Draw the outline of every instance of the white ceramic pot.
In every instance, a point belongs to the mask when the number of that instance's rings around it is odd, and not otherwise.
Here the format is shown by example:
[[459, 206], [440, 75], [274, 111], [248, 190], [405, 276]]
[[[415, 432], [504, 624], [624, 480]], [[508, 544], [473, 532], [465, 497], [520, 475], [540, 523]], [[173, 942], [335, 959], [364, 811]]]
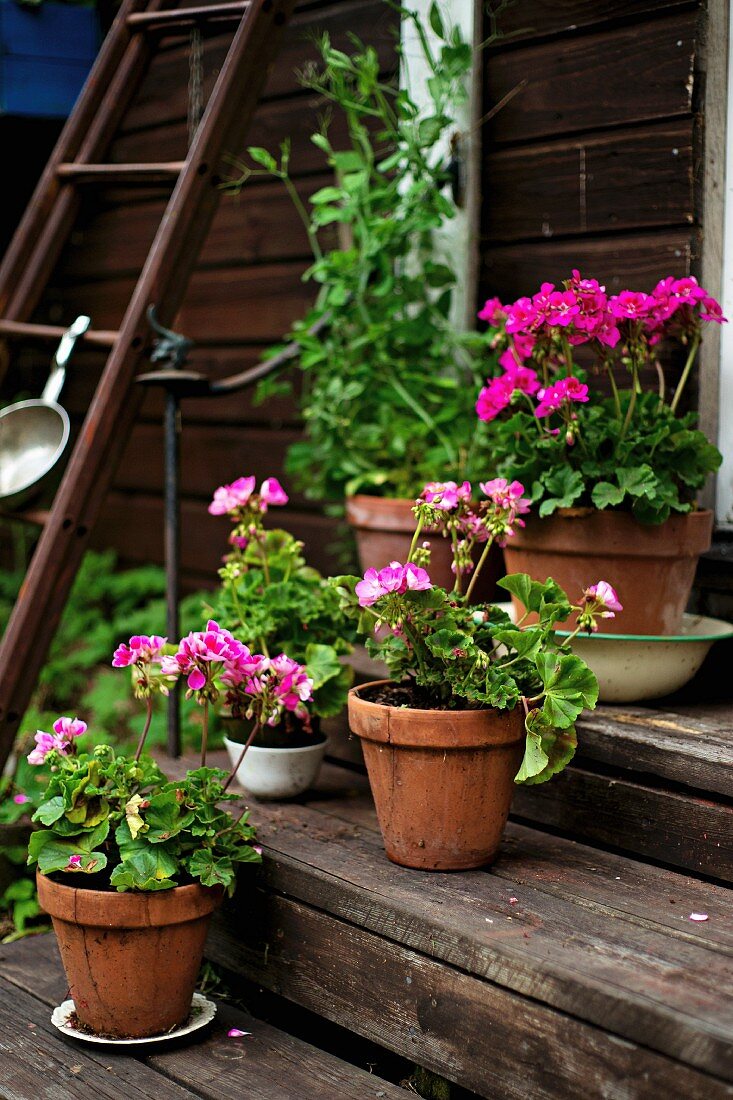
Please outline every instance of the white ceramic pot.
[[[236, 773], [237, 782], [249, 793], [260, 800], [274, 800], [294, 797], [304, 792], [315, 782], [321, 766], [327, 745], [325, 738], [314, 744], [296, 748], [269, 748], [251, 745]], [[240, 757], [243, 745], [225, 738], [224, 742], [233, 767]]]

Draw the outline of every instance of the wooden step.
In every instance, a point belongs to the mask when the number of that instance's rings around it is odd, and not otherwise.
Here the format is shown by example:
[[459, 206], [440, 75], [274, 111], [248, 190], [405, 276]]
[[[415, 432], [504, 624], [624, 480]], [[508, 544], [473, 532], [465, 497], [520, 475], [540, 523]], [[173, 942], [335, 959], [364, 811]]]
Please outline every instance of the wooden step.
[[235, 2], [147, 12], [135, 12], [128, 15], [126, 22], [130, 29], [136, 31], [152, 29], [160, 29], [166, 31], [214, 22], [239, 22], [251, 4], [244, 2]]
[[[211, 958], [239, 975], [489, 1098], [587, 1100], [591, 1095], [656, 1099], [666, 1094], [709, 1100], [733, 1094], [733, 892], [728, 888], [516, 824], [509, 824], [501, 856], [491, 870], [452, 874], [429, 874], [395, 867], [386, 860], [366, 779], [355, 770], [327, 764], [317, 787], [298, 804], [259, 804], [249, 799], [266, 853], [260, 888], [240, 893], [215, 922], [207, 948]], [[691, 913], [708, 915], [703, 923], [690, 920]]]
[[176, 181], [187, 164], [184, 160], [162, 163], [115, 164], [60, 163], [56, 170], [60, 178], [78, 183], [106, 182], [111, 183], [137, 182]]
[[[66, 333], [67, 329], [61, 326], [48, 325], [0, 319], [0, 336], [11, 338], [21, 338], [57, 341]], [[87, 330], [78, 340], [94, 345], [108, 348], [114, 346], [118, 336], [117, 331], [93, 330]]]
[[[406, 1094], [397, 1086], [227, 1004], [220, 1003], [212, 1026], [174, 1050], [168, 1045], [109, 1050], [64, 1039], [50, 1022], [51, 1008], [67, 998], [67, 986], [53, 935], [45, 934], [0, 947], [0, 1095], [25, 1100], [46, 1096], [59, 1100], [76, 1100], [80, 1097], [142, 1096], [165, 1100], [232, 1100], [233, 1096], [261, 1100], [328, 1100], [334, 1096], [348, 1100], [398, 1100]], [[246, 1032], [244, 1036], [228, 1037], [230, 1027]]]
[[[521, 822], [549, 827], [575, 839], [613, 847], [684, 870], [709, 876], [727, 884], [733, 883], [733, 714], [729, 702], [674, 710], [671, 703], [661, 709], [631, 705], [601, 706], [578, 721], [578, 750], [572, 765], [550, 782], [536, 786], [517, 786], [512, 806], [512, 816]], [[364, 765], [359, 740], [350, 736], [345, 716], [328, 722], [329, 755], [350, 765]], [[369, 660], [364, 651], [358, 648], [350, 659], [358, 682], [382, 678], [387, 671]]]

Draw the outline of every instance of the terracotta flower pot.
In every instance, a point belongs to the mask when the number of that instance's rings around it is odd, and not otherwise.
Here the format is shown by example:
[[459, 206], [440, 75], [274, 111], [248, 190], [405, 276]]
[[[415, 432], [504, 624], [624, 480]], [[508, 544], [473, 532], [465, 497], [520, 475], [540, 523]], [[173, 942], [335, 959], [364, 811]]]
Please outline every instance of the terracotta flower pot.
[[544, 519], [529, 517], [525, 528], [517, 529], [504, 550], [507, 573], [525, 572], [539, 581], [551, 577], [565, 589], [572, 602], [578, 601], [584, 588], [600, 580], [608, 581], [616, 590], [624, 609], [616, 618], [603, 620], [603, 631], [609, 633], [660, 635], [678, 633], [690, 594], [699, 555], [710, 547], [713, 522], [712, 511], [706, 510], [673, 516], [660, 526], [641, 525], [630, 514], [608, 510], [553, 516]]
[[[415, 517], [412, 509], [414, 501], [407, 499], [385, 498], [363, 494], [346, 498], [346, 518], [354, 530], [361, 569], [375, 568], [379, 570], [394, 560], [404, 563], [407, 559], [415, 526]], [[453, 587], [455, 578], [451, 570], [452, 554], [450, 540], [424, 529], [420, 537], [420, 543], [429, 542], [431, 551], [430, 577], [433, 583], [449, 590]], [[486, 602], [494, 597], [497, 580], [501, 573], [501, 554], [496, 548], [487, 561], [471, 601]]]
[[363, 695], [390, 682], [377, 681], [349, 691], [349, 721], [352, 732], [360, 738], [387, 856], [391, 861], [404, 866], [426, 870], [462, 870], [486, 865], [496, 859], [514, 791], [514, 779], [522, 760], [525, 742], [524, 713], [520, 710], [428, 710], [394, 707], [370, 701]]
[[183, 1023], [189, 1014], [211, 915], [222, 901], [223, 890], [194, 884], [158, 892], [144, 893], [101, 891], [66, 886], [38, 872], [37, 881], [40, 906], [51, 916], [71, 995], [80, 1021], [98, 1034], [110, 1037], [141, 1038], [163, 1033]]

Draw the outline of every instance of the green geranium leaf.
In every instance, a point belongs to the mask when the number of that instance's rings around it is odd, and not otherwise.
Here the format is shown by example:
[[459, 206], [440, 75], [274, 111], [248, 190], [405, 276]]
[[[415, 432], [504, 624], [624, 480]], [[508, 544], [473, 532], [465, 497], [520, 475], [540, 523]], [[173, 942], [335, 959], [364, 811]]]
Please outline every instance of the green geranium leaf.
[[204, 886], [220, 885], [229, 891], [233, 888], [235, 877], [232, 860], [226, 856], [216, 858], [210, 849], [200, 849], [191, 856], [188, 865], [189, 872], [194, 878], [198, 878]]
[[[107, 837], [109, 830], [109, 824], [106, 820], [89, 831], [81, 833], [73, 837], [67, 837], [51, 829], [37, 831], [31, 834], [28, 851], [28, 864], [37, 863], [40, 870], [44, 875], [63, 870], [90, 873], [103, 869], [107, 863], [107, 856], [101, 851], [95, 850]], [[76, 868], [70, 868], [68, 859], [72, 856], [81, 856], [81, 862]]]
[[598, 696], [598, 683], [594, 674], [582, 660], [574, 654], [566, 654], [545, 652], [538, 655], [535, 663], [544, 686], [545, 696], [542, 710], [543, 718], [547, 725], [558, 729], [569, 728], [585, 708], [594, 709]]
[[447, 660], [454, 660], [471, 655], [475, 650], [474, 642], [470, 635], [457, 630], [441, 629], [426, 637], [425, 644], [434, 655]]
[[65, 811], [65, 800], [61, 795], [57, 795], [40, 805], [34, 814], [32, 820], [48, 826], [52, 825], [62, 817]]
[[625, 490], [607, 481], [601, 481], [596, 484], [592, 491], [591, 497], [596, 508], [603, 509], [621, 504], [626, 494]]
[[110, 877], [110, 882], [120, 893], [127, 890], [156, 891], [170, 889], [178, 884], [170, 878], [178, 869], [176, 860], [170, 857], [166, 851], [159, 846], [154, 848], [145, 846], [125, 857], [119, 865], [115, 867]]
[[549, 725], [541, 711], [532, 710], [526, 718], [527, 737], [524, 759], [514, 782], [528, 785], [534, 785], [545, 782], [553, 776], [563, 770], [573, 757], [577, 746], [577, 738], [575, 727], [571, 726], [558, 730]]

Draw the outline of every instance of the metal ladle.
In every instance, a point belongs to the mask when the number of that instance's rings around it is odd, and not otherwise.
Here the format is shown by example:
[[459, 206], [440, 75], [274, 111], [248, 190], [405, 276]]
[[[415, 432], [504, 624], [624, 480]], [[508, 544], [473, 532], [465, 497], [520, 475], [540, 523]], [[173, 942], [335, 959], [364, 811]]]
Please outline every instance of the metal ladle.
[[70, 421], [67, 412], [58, 402], [65, 379], [66, 367], [77, 339], [87, 331], [91, 322], [88, 316], [79, 316], [62, 337], [52, 363], [51, 372], [40, 398], [18, 402], [0, 411], [0, 507], [7, 509], [16, 508], [41, 490], [48, 475], [62, 456], [68, 443], [70, 432]]

